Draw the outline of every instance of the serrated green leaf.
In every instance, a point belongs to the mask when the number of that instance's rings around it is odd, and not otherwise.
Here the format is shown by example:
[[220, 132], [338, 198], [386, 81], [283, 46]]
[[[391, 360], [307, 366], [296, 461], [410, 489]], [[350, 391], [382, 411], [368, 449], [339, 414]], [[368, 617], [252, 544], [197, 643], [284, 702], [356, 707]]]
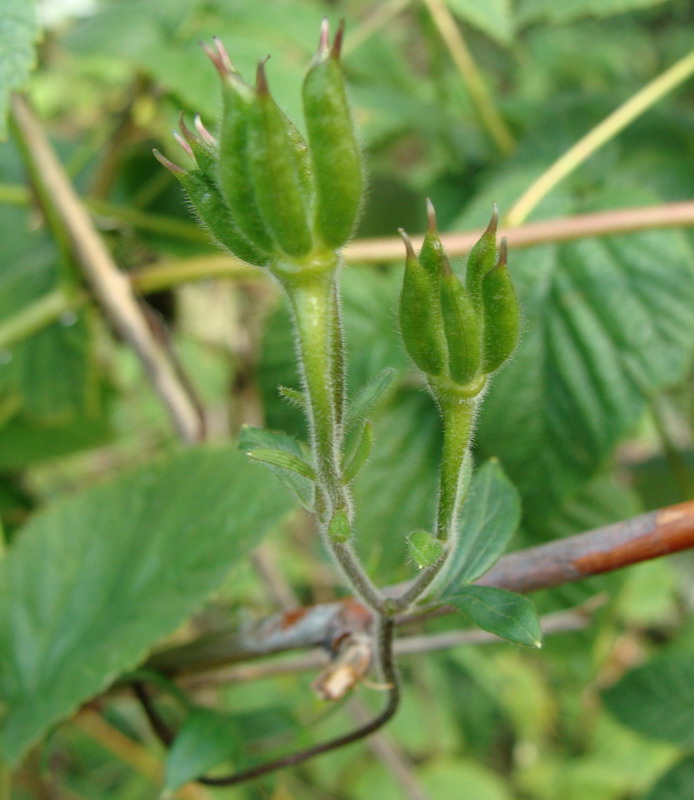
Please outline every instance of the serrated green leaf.
[[13, 763], [50, 727], [141, 660], [154, 643], [182, 622], [247, 554], [265, 532], [292, 508], [288, 496], [263, 482], [263, 473], [235, 448], [204, 448], [194, 449], [128, 474], [109, 484], [91, 488], [55, 504], [32, 519], [18, 535], [0, 567], [0, 735], [0, 756]]
[[477, 0], [446, 0], [446, 3], [453, 13], [462, 20], [474, 26], [497, 42], [504, 45], [510, 44], [513, 38], [514, 29], [510, 0], [486, 0], [482, 3]]
[[443, 596], [442, 600], [468, 615], [472, 621], [482, 629], [515, 643], [533, 647], [542, 647], [542, 632], [537, 614], [530, 600], [524, 596], [504, 590], [489, 587], [472, 585], [463, 587]]
[[244, 425], [241, 430], [239, 440], [239, 448], [250, 455], [252, 451], [267, 456], [269, 451], [279, 451], [287, 454], [289, 458], [297, 469], [288, 466], [289, 460], [284, 466], [263, 457], [258, 458], [279, 480], [293, 492], [301, 504], [310, 511], [313, 505], [315, 473], [312, 478], [301, 466], [314, 470], [305, 460], [303, 451], [299, 442], [289, 435], [252, 426]]
[[563, 0], [559, 3], [554, 0], [519, 0], [517, 14], [519, 21], [525, 23], [543, 20], [554, 23], [564, 23], [585, 17], [596, 17], [603, 18], [640, 9], [663, 4], [670, 0]]
[[662, 776], [646, 795], [644, 800], [690, 800], [694, 795], [694, 756], [689, 756], [684, 758]]
[[623, 724], [650, 738], [660, 739], [686, 746], [694, 746], [694, 652], [665, 654], [630, 671], [614, 686], [603, 693], [603, 699], [608, 710]]
[[234, 757], [243, 746], [244, 734], [232, 715], [201, 707], [193, 710], [186, 719], [177, 735], [167, 755], [165, 766], [165, 790], [173, 791], [188, 782], [203, 775], [208, 771], [222, 762]]
[[627, 236], [590, 239], [513, 254], [511, 272], [520, 291], [525, 318], [525, 332], [515, 358], [495, 377], [482, 409], [478, 438], [483, 450], [500, 455], [506, 470], [523, 494], [527, 512], [540, 514], [573, 494], [597, 473], [617, 442], [631, 430], [645, 408], [649, 396], [680, 379], [689, 363], [694, 342], [694, 276], [691, 250], [679, 232], [644, 232]]
[[39, 27], [34, 0], [3, 0], [0, 10], [0, 140], [6, 137], [6, 117], [11, 92], [22, 87], [35, 63], [35, 53], [34, 44], [39, 36]]
[[472, 581], [488, 571], [503, 553], [519, 524], [521, 508], [519, 495], [496, 460], [490, 460], [474, 472], [467, 498], [462, 509], [459, 525], [460, 533], [456, 548], [439, 582], [452, 590], [464, 583]]

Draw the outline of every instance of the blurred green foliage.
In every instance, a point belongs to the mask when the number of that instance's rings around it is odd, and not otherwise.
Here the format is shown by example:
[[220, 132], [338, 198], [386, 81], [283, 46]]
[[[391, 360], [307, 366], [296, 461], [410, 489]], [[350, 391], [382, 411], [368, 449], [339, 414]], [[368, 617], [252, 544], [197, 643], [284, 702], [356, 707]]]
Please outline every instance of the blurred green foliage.
[[[489, 136], [425, 4], [298, 0], [99, 0], [85, 15], [51, 24], [38, 45], [38, 68], [25, 88], [120, 266], [127, 270], [195, 261], [215, 253], [192, 228], [179, 189], [149, 154], [154, 145], [179, 161], [170, 132], [181, 109], [214, 129], [220, 106], [217, 77], [197, 44], [218, 35], [247, 79], [267, 52], [269, 84], [287, 115], [300, 121], [300, 84], [315, 47], [321, 16], [347, 21], [345, 63], [369, 166], [369, 194], [357, 236], [392, 236], [400, 225], [415, 233], [425, 228], [424, 196], [433, 198], [443, 231], [466, 230], [486, 223], [493, 200], [504, 211], [546, 167], [616, 107], [692, 48], [694, 21], [689, 0], [488, 0], [446, 0], [497, 109], [516, 139], [513, 153], [502, 154]], [[524, 305], [525, 329], [515, 360], [496, 377], [485, 403], [476, 443], [478, 462], [496, 456], [521, 495], [523, 514], [514, 548], [588, 529], [690, 497], [694, 486], [692, 364], [694, 349], [694, 264], [690, 231], [656, 231], [511, 251], [509, 262]], [[543, 652], [531, 653], [500, 645], [405, 658], [406, 700], [389, 733], [429, 798], [467, 796], [488, 800], [685, 800], [692, 793], [691, 706], [684, 697], [694, 684], [694, 629], [686, 620], [693, 603], [691, 557], [683, 557], [539, 594], [541, 609], [564, 608], [600, 591], [610, 598], [588, 630], [548, 637]], [[177, 448], [164, 413], [142, 378], [136, 360], [90, 303], [12, 344], [2, 344], [3, 326], [52, 291], [79, 291], [82, 282], [64, 249], [33, 207], [20, 153], [11, 140], [0, 145], [0, 513], [9, 541], [38, 507], [50, 507], [27, 526], [25, 548], [64, 506], [63, 496], [105, 480], [113, 492], [126, 469], [170, 454]], [[368, 264], [347, 268], [343, 279], [351, 394], [391, 366], [397, 374], [374, 413], [376, 447], [356, 486], [360, 552], [380, 583], [408, 578], [405, 533], [428, 525], [433, 509], [440, 433], [436, 411], [411, 368], [398, 338], [395, 314], [401, 264]], [[305, 438], [301, 414], [277, 393], [278, 385], [298, 387], [287, 317], [273, 292], [258, 282], [200, 281], [146, 298], [170, 329], [174, 348], [208, 412], [212, 439], [228, 441], [246, 421]], [[687, 199], [694, 195], [694, 115], [690, 83], [662, 101], [594, 155], [537, 206], [531, 219]], [[39, 798], [50, 788], [65, 796], [143, 800], [155, 796], [157, 785], [70, 723], [62, 725], [17, 773], [13, 798]], [[219, 791], [223, 798], [400, 798], [407, 791], [364, 743], [245, 788]], [[217, 706], [236, 715], [288, 707], [306, 736], [344, 730], [344, 714], [327, 715], [311, 694], [308, 675], [217, 689]], [[327, 575], [319, 543], [297, 516], [288, 535], [271, 535], [275, 556], [302, 602], [327, 596], [340, 581]], [[14, 1], [0, 9], [0, 102], [24, 81], [33, 59], [31, 4]], [[257, 578], [246, 564], [201, 613], [202, 629], [233, 614], [273, 610]], [[146, 727], [128, 699], [116, 697], [105, 712], [114, 728], [149, 748]], [[270, 732], [285, 746], [286, 714]], [[432, 632], [460, 624], [448, 618], [430, 623]], [[171, 628], [161, 624], [141, 650]], [[367, 705], [375, 692], [358, 690]], [[192, 538], [200, 519], [187, 523]]]

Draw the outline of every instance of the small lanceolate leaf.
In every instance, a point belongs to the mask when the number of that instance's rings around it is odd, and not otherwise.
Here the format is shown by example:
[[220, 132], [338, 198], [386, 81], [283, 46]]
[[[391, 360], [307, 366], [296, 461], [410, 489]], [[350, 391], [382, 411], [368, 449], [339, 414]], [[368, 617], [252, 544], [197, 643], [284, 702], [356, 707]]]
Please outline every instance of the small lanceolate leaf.
[[109, 484], [90, 488], [57, 503], [32, 519], [19, 534], [0, 567], [0, 757], [13, 764], [53, 724], [72, 713], [81, 703], [103, 690], [123, 672], [135, 666], [156, 642], [180, 625], [247, 555], [266, 531], [292, 508], [287, 495], [267, 487], [258, 468], [236, 449], [203, 447], [190, 450], [160, 463], [144, 467]]
[[354, 434], [355, 438], [352, 448], [346, 453], [343, 477], [344, 483], [350, 483], [357, 475], [371, 453], [373, 442], [373, 426], [368, 421]]
[[349, 239], [357, 219], [363, 193], [363, 182], [361, 156], [346, 92], [340, 56], [343, 28], [342, 23], [336, 34], [333, 48], [329, 48], [327, 19], [323, 21], [318, 51], [304, 81], [303, 90], [304, 112], [316, 185], [316, 225], [319, 236], [326, 245], [333, 248], [341, 247]]
[[454, 552], [440, 582], [452, 590], [464, 583], [475, 580], [489, 570], [505, 551], [520, 522], [520, 500], [517, 492], [496, 460], [490, 460], [474, 472], [467, 498], [463, 506], [459, 523], [459, 535]]
[[346, 433], [355, 425], [365, 419], [371, 412], [378, 401], [386, 390], [391, 384], [395, 376], [395, 370], [391, 368], [386, 368], [370, 382], [365, 386], [361, 388], [355, 397], [351, 402], [347, 411], [345, 426]]
[[603, 693], [603, 699], [608, 710], [622, 723], [648, 737], [664, 740], [688, 747], [694, 746], [694, 652], [680, 652], [660, 656], [630, 671], [615, 685]]
[[444, 595], [441, 599], [469, 616], [472, 621], [482, 629], [515, 643], [533, 647], [542, 647], [542, 632], [537, 614], [530, 600], [522, 595], [496, 588], [470, 585], [457, 590], [453, 593]]
[[35, 61], [34, 43], [39, 37], [39, 27], [35, 3], [31, 0], [3, 0], [0, 10], [0, 141], [6, 138], [6, 117], [10, 94], [13, 90], [20, 89], [27, 79]]
[[165, 789], [172, 792], [184, 784], [201, 776], [214, 767], [234, 757], [241, 749], [245, 740], [243, 732], [232, 715], [201, 707], [193, 710], [186, 719], [176, 737], [167, 755], [165, 769]]
[[312, 466], [302, 459], [292, 454], [285, 451], [268, 448], [258, 448], [247, 451], [247, 455], [254, 460], [286, 470], [313, 481], [316, 477], [315, 471]]
[[[313, 506], [315, 472], [312, 466], [306, 462], [299, 442], [292, 437], [282, 433], [244, 425], [241, 430], [238, 447], [250, 456], [258, 459], [290, 489], [305, 508], [311, 510]], [[286, 460], [281, 464], [277, 463], [277, 458], [282, 458], [282, 453], [286, 454]]]

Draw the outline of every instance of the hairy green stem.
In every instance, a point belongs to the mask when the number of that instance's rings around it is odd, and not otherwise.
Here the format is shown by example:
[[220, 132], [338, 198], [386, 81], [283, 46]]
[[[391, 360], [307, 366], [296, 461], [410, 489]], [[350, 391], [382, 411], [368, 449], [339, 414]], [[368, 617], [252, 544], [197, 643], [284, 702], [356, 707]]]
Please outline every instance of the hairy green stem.
[[[314, 259], [308, 264], [295, 265], [288, 261], [274, 265], [273, 272], [285, 290], [291, 308], [296, 337], [299, 368], [307, 402], [306, 409], [317, 477], [316, 513], [322, 530], [326, 532], [332, 515], [343, 508], [351, 517], [351, 498], [343, 480], [341, 462], [343, 438], [342, 425], [345, 402], [345, 373], [343, 335], [338, 286], [339, 258], [334, 252]], [[327, 545], [352, 589], [374, 611], [382, 613], [385, 608], [383, 597], [366, 573], [348, 541], [339, 542], [326, 535]]]

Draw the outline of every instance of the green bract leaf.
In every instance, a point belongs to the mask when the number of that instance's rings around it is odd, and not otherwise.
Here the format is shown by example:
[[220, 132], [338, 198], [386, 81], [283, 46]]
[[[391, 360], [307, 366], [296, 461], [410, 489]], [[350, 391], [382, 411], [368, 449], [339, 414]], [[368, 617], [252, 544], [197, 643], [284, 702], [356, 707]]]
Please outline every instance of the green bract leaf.
[[474, 472], [467, 499], [462, 509], [459, 526], [460, 533], [456, 548], [441, 580], [446, 585], [453, 588], [476, 579], [490, 569], [506, 549], [511, 537], [518, 527], [521, 508], [518, 494], [496, 460], [490, 460]]
[[28, 77], [35, 62], [34, 44], [39, 35], [39, 27], [34, 0], [4, 0], [0, 9], [0, 140], [6, 137], [6, 115], [9, 103], [10, 92], [21, 87]]
[[689, 363], [694, 342], [694, 278], [692, 253], [683, 236], [674, 232], [644, 232], [627, 236], [587, 239], [575, 243], [539, 248], [513, 254], [512, 277], [520, 292], [526, 329], [514, 357], [493, 381], [480, 418], [479, 443], [500, 456], [507, 471], [525, 497], [527, 512], [546, 515], [548, 506], [574, 494], [582, 484], [594, 476], [618, 441], [630, 431], [643, 412], [650, 395], [680, 379]]
[[203, 775], [209, 770], [222, 762], [235, 756], [244, 742], [244, 735], [232, 715], [218, 712], [208, 708], [196, 708], [186, 719], [177, 735], [167, 756], [165, 770], [165, 789], [172, 791], [194, 779]]
[[442, 600], [468, 615], [475, 624], [487, 631], [517, 644], [535, 647], [542, 647], [542, 633], [538, 617], [530, 600], [523, 596], [509, 591], [488, 587], [470, 585], [444, 596]]
[[[248, 425], [244, 425], [241, 430], [239, 440], [239, 448], [245, 452], [261, 450], [277, 450], [285, 452], [305, 462], [305, 456], [298, 441], [292, 437], [282, 433], [259, 428]], [[294, 470], [266, 461], [265, 465], [286, 486], [294, 493], [301, 504], [308, 509], [312, 509], [314, 488], [312, 479]]]
[[680, 761], [671, 769], [663, 775], [647, 794], [643, 800], [690, 800], [694, 795], [694, 756], [688, 756]]
[[685, 746], [694, 746], [694, 652], [666, 655], [652, 660], [628, 673], [614, 686], [603, 693], [603, 698], [608, 709], [624, 724], [650, 738], [662, 739]]
[[109, 484], [91, 488], [58, 503], [32, 519], [16, 537], [16, 542], [0, 566], [0, 756], [13, 763], [54, 723], [63, 718], [143, 658], [151, 646], [181, 623], [246, 555], [264, 533], [292, 507], [286, 495], [263, 483], [262, 472], [235, 448], [199, 448], [140, 469]]

